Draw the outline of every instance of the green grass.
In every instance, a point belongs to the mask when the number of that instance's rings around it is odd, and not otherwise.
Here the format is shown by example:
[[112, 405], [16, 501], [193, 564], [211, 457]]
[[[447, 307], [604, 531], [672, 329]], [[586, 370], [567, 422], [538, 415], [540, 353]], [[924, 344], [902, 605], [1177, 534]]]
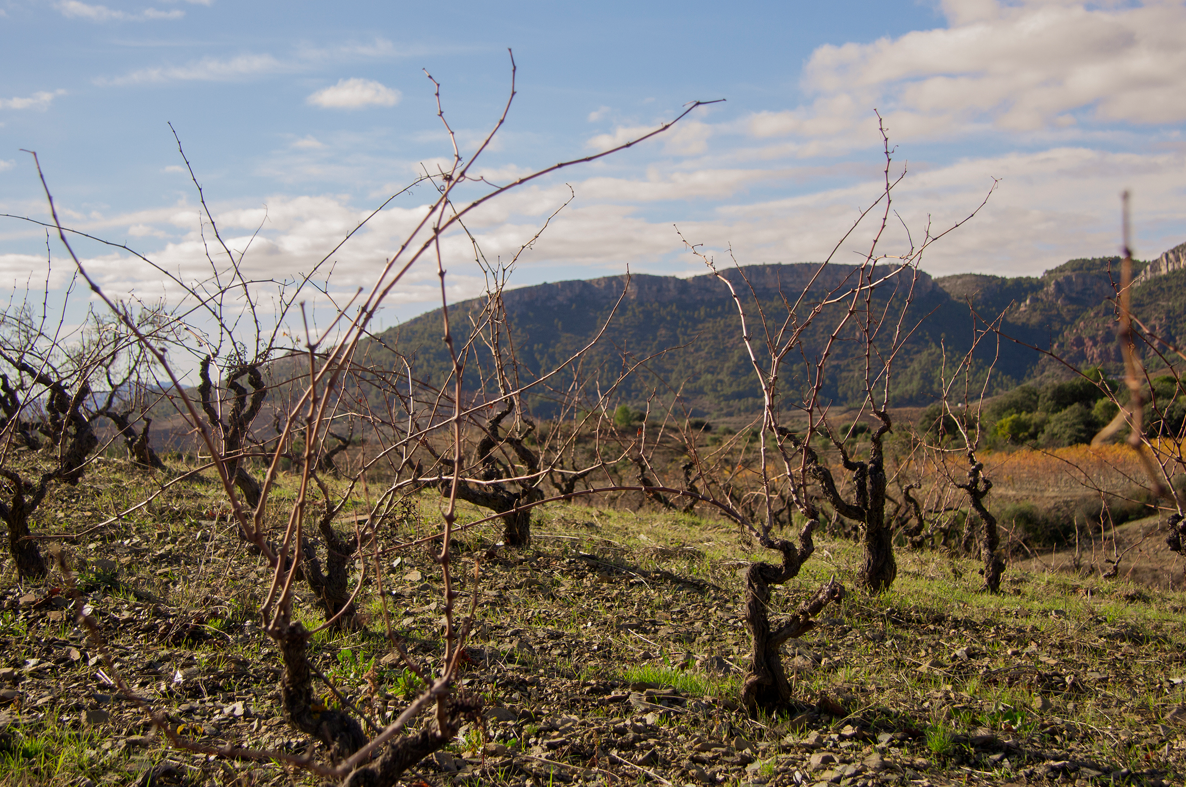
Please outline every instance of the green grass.
[[[910, 734], [900, 748], [911, 757], [935, 762], [925, 776], [949, 777], [958, 767], [993, 773], [995, 767], [963, 741], [980, 727], [1031, 750], [1058, 751], [1078, 740], [1076, 754], [1112, 766], [1182, 775], [1182, 755], [1149, 742], [1148, 731], [1186, 698], [1186, 685], [1167, 678], [1186, 676], [1186, 595], [1154, 590], [1135, 602], [1128, 583], [1007, 571], [1002, 595], [981, 593], [976, 563], [931, 552], [898, 552], [899, 576], [891, 590], [871, 599], [851, 590], [859, 547], [819, 536], [816, 552], [797, 578], [773, 591], [771, 620], [791, 612], [832, 574], [851, 588], [846, 601], [824, 611], [817, 630], [783, 647], [786, 663], [799, 647], [814, 654], [813, 666], [790, 676], [794, 695], [810, 705], [825, 697], [840, 703], [845, 715], [796, 722], [772, 715], [754, 722], [729, 705], [739, 697], [743, 675], [705, 657], [719, 656], [743, 668], [750, 648], [741, 615], [741, 568], [751, 560], [775, 561], [778, 555], [755, 547], [727, 523], [679, 514], [549, 505], [539, 513], [536, 544], [482, 563], [477, 624], [467, 646], [484, 651], [483, 664], [465, 670], [458, 684], [496, 704], [523, 709], [522, 721], [497, 728], [501, 741], [529, 741], [541, 733], [536, 720], [569, 713], [603, 730], [633, 720], [626, 702], [601, 704], [600, 697], [627, 693], [631, 684], [654, 684], [696, 699], [704, 714], [669, 714], [657, 727], [661, 736], [723, 738], [738, 734], [763, 745], [758, 772], [773, 775], [787, 758], [806, 756], [782, 745], [789, 733], [835, 733], [847, 723]], [[276, 674], [254, 683], [234, 673], [237, 660], [278, 666], [274, 647], [259, 633], [256, 609], [266, 588], [258, 558], [248, 555], [223, 522], [211, 538], [196, 539], [197, 521], [219, 502], [217, 484], [187, 484], [161, 499], [157, 512], [174, 512], [165, 526], [144, 515], [67, 547], [92, 561], [77, 574], [91, 604], [108, 614], [154, 606], [142, 597], [151, 592], [178, 617], [202, 612], [210, 638], [165, 646], [158, 675], [130, 675], [153, 688], [178, 669], [196, 665], [208, 674], [226, 673], [215, 693], [257, 696], [262, 723], [276, 722]], [[17, 742], [0, 758], [0, 784], [76, 784], [84, 777], [110, 782], [132, 756], [159, 754], [158, 749], [116, 753], [102, 748], [104, 731], [56, 721], [73, 708], [18, 727]], [[378, 719], [390, 719], [425, 687], [401, 662], [382, 661], [391, 651], [383, 636], [382, 602], [372, 584], [357, 599], [370, 618], [368, 632], [319, 632], [310, 645], [316, 663], [355, 704], [367, 706], [371, 669], [377, 675]], [[408, 550], [384, 558], [386, 600], [393, 627], [418, 664], [432, 671], [440, 665], [440, 575], [425, 550]], [[20, 666], [41, 639], [55, 638], [83, 646], [71, 620], [50, 623], [26, 610], [0, 609], [0, 637], [12, 639], [4, 666]], [[459, 609], [468, 612], [472, 561], [500, 536], [498, 522], [464, 533], [455, 574]], [[391, 530], [403, 538], [431, 528], [441, 500], [428, 493]], [[170, 568], [176, 583], [157, 575], [150, 555], [167, 548], [182, 555]], [[296, 616], [311, 629], [323, 620], [302, 584]], [[104, 507], [124, 505], [130, 495], [117, 483], [103, 487]], [[472, 727], [460, 750], [473, 753], [481, 745]], [[1053, 710], [1035, 710], [1035, 693], [1053, 701]], [[413, 567], [424, 575], [417, 583], [401, 579]], [[114, 566], [93, 562], [123, 550]], [[998, 773], [999, 781], [1016, 780], [1016, 769]], [[162, 704], [177, 707], [185, 698], [167, 697]], [[246, 744], [260, 738], [236, 728]], [[966, 662], [952, 656], [962, 648], [971, 652]], [[211, 727], [206, 716], [185, 720]], [[536, 648], [519, 650], [521, 636]], [[593, 739], [582, 727], [572, 737]]]
[[702, 696], [714, 694], [720, 687], [719, 683], [702, 674], [686, 669], [650, 664], [627, 667], [622, 674], [622, 682], [629, 684], [650, 684], [674, 689], [687, 696]]
[[925, 729], [926, 748], [935, 756], [941, 758], [950, 757], [956, 750], [955, 732], [952, 727], [942, 722], [934, 722]]
[[48, 721], [40, 723], [12, 727], [7, 746], [0, 748], [0, 785], [64, 785], [76, 781], [78, 774], [100, 774], [105, 761], [124, 758], [102, 748], [103, 738], [100, 732], [92, 728], [78, 728], [77, 713], [55, 712], [54, 716], [71, 718], [69, 724]]

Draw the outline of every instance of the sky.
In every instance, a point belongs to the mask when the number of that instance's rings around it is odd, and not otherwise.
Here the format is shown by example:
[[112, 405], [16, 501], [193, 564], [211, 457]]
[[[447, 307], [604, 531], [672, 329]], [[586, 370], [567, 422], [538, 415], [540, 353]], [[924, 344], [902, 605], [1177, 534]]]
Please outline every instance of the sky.
[[[179, 138], [219, 229], [249, 278], [285, 280], [306, 272], [385, 199], [400, 194], [331, 258], [330, 291], [341, 296], [369, 283], [437, 194], [427, 182], [399, 193], [424, 173], [448, 166], [452, 153], [427, 72], [440, 84], [440, 102], [466, 161], [503, 112], [516, 63], [515, 95], [505, 124], [473, 170], [498, 186], [560, 161], [588, 156], [669, 122], [692, 101], [711, 101], [653, 140], [514, 189], [475, 212], [468, 225], [488, 259], [509, 260], [571, 195], [575, 196], [517, 262], [511, 285], [634, 273], [691, 275], [705, 272], [680, 236], [727, 264], [817, 261], [828, 255], [862, 209], [880, 196], [886, 165], [878, 114], [892, 144], [895, 214], [879, 249], [891, 256], [966, 217], [997, 187], [976, 217], [926, 250], [920, 266], [935, 277], [967, 271], [1032, 276], [1074, 257], [1114, 255], [1120, 246], [1120, 192], [1131, 190], [1135, 255], [1148, 260], [1186, 239], [1186, 3], [953, 0], [702, 2], [346, 2], [188, 0], [0, 1], [0, 213], [46, 221], [47, 205], [29, 150], [36, 151], [65, 225], [141, 253], [187, 281], [209, 276], [198, 194], [178, 147]], [[62, 288], [72, 267], [46, 229], [17, 218], [0, 218], [0, 288]], [[122, 250], [81, 240], [76, 248], [88, 269], [115, 297], [170, 297], [164, 277]], [[435, 267], [423, 264], [386, 301], [381, 327], [440, 305]], [[451, 299], [480, 295], [484, 284], [467, 241], [455, 235], [444, 246]], [[836, 253], [837, 262], [857, 261], [876, 227], [869, 224]], [[479, 182], [459, 187], [458, 198], [478, 198], [491, 187]]]

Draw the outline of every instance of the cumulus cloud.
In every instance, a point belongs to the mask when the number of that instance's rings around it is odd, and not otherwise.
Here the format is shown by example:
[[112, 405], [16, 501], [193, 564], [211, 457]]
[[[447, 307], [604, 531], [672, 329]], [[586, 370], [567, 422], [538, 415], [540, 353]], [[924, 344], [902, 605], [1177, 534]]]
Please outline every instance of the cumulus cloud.
[[0, 172], [7, 171], [15, 166], [15, 161], [11, 160], [0, 160]]
[[[632, 270], [658, 273], [687, 271], [688, 262], [671, 224], [676, 219], [684, 236], [725, 260], [730, 247], [742, 264], [811, 261], [824, 258], [860, 211], [880, 194], [879, 169], [871, 162], [862, 170], [842, 173], [786, 167], [650, 169], [642, 176], [614, 176], [601, 171], [573, 181], [578, 200], [561, 212], [518, 264], [522, 268], [547, 266], [547, 279], [583, 278]], [[962, 219], [981, 202], [996, 176], [1001, 184], [980, 215], [932, 248], [923, 259], [923, 268], [934, 275], [973, 270], [1027, 276], [1076, 256], [1097, 256], [1116, 247], [1117, 192], [1128, 186], [1138, 196], [1135, 248], [1146, 258], [1180, 242], [1186, 229], [1180, 207], [1180, 174], [1186, 167], [1184, 147], [1134, 153], [1101, 151], [1082, 146], [1062, 146], [918, 167], [895, 192], [894, 207], [919, 243], [928, 226], [935, 233]], [[243, 275], [259, 280], [280, 279], [310, 270], [371, 212], [346, 196], [271, 196], [265, 204], [212, 207], [224, 238], [235, 253], [246, 250]], [[210, 275], [196, 206], [186, 202], [158, 210], [108, 216], [79, 215], [70, 219], [76, 227], [103, 236], [102, 229], [136, 239], [141, 252], [190, 281]], [[560, 177], [512, 191], [469, 215], [467, 225], [489, 258], [513, 255], [570, 194]], [[383, 210], [333, 255], [333, 289], [342, 292], [372, 284], [375, 273], [427, 212], [428, 191], [417, 202]], [[481, 293], [469, 238], [460, 232], [445, 238], [442, 249], [450, 276], [450, 298], [472, 297]], [[392, 301], [406, 314], [433, 307], [433, 265], [413, 273]], [[134, 289], [149, 274], [130, 259], [95, 258], [106, 287]], [[837, 262], [856, 260], [880, 225], [875, 219], [836, 254]], [[908, 250], [910, 241], [895, 221], [885, 232], [883, 251], [892, 255]], [[44, 259], [0, 257], [0, 273], [43, 269]], [[500, 167], [483, 173], [502, 181], [522, 174], [518, 169]], [[822, 178], [826, 187], [786, 188], [787, 182]], [[691, 208], [674, 213], [658, 203], [683, 200]]]
[[0, 109], [24, 110], [22, 109], [47, 110], [54, 98], [67, 92], [63, 89], [59, 89], [52, 92], [46, 91], [40, 91], [28, 97], [16, 97], [9, 99], [0, 99]]
[[321, 142], [311, 135], [306, 135], [305, 137], [295, 140], [291, 146], [296, 149], [305, 150], [312, 150], [324, 148], [325, 144]]
[[945, 139], [982, 130], [1036, 132], [1090, 123], [1164, 124], [1186, 121], [1186, 50], [1180, 46], [1180, 32], [1186, 28], [1186, 5], [1152, 1], [1138, 5], [1031, 0], [1006, 5], [988, 0], [947, 0], [941, 4], [949, 25], [945, 28], [915, 31], [865, 44], [822, 45], [812, 55], [804, 71], [802, 86], [815, 100], [794, 109], [754, 114], [748, 130], [758, 138], [791, 135], [819, 142], [802, 148], [801, 155], [826, 154], [864, 143], [851, 129], [874, 107], [879, 108], [899, 139]]
[[54, 5], [65, 18], [81, 19], [94, 22], [168, 20], [184, 18], [185, 12], [177, 9], [167, 11], [163, 11], [153, 8], [149, 8], [133, 13], [112, 9], [102, 5], [84, 3], [79, 0], [65, 0]]
[[401, 96], [399, 91], [385, 86], [377, 81], [359, 78], [343, 78], [336, 84], [313, 93], [307, 99], [307, 103], [325, 108], [340, 109], [358, 109], [368, 106], [382, 106], [389, 107], [397, 104]]
[[785, 179], [789, 173], [784, 169], [699, 169], [683, 172], [661, 172], [655, 167], [650, 167], [645, 180], [630, 178], [595, 177], [582, 181], [579, 196], [583, 199], [629, 202], [646, 202], [708, 198], [727, 198], [748, 185], [759, 181]]

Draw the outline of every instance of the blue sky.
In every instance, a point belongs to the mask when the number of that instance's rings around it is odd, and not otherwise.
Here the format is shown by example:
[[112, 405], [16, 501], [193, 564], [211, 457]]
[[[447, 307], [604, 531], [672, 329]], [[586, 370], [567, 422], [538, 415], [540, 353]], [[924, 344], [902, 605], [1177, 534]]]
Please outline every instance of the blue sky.
[[[451, 155], [425, 68], [441, 83], [445, 112], [466, 154], [495, 122], [508, 96], [511, 48], [518, 66], [517, 93], [505, 128], [478, 167], [495, 184], [602, 148], [676, 116], [688, 101], [721, 99], [645, 145], [517, 190], [474, 216], [471, 226], [488, 256], [511, 256], [574, 189], [576, 197], [519, 263], [512, 282], [520, 284], [632, 272], [700, 273], [672, 227], [719, 256], [731, 248], [740, 264], [818, 260], [825, 256], [862, 207], [878, 196], [884, 163], [875, 108], [886, 120], [897, 166], [909, 167], [894, 204], [915, 238], [966, 216], [999, 178], [997, 190], [977, 218], [927, 251], [921, 266], [935, 276], [964, 271], [1035, 275], [1072, 257], [1111, 254], [1119, 245], [1119, 192], [1133, 190], [1136, 253], [1146, 259], [1186, 240], [1186, 6], [1183, 2], [931, 1], [737, 3], [701, 2], [334, 3], [188, 0], [0, 2], [0, 213], [46, 219], [47, 209], [27, 149], [37, 151], [67, 225], [133, 248], [186, 278], [205, 271], [196, 194], [167, 123], [175, 127], [229, 245], [242, 250], [250, 276], [281, 278], [308, 269], [372, 208]], [[344, 293], [366, 284], [436, 192], [423, 184], [401, 198], [336, 254], [331, 288]], [[21, 286], [46, 274], [45, 231], [18, 220], [0, 218], [0, 287]], [[149, 298], [167, 291], [157, 275], [122, 253], [84, 242], [79, 252], [111, 293]], [[434, 271], [425, 266], [388, 300], [387, 324], [433, 306]], [[482, 283], [463, 238], [447, 246], [452, 297], [476, 296]], [[68, 270], [51, 242], [51, 286], [60, 286]], [[906, 233], [895, 225], [882, 251], [906, 250]], [[851, 258], [867, 232], [836, 258]]]

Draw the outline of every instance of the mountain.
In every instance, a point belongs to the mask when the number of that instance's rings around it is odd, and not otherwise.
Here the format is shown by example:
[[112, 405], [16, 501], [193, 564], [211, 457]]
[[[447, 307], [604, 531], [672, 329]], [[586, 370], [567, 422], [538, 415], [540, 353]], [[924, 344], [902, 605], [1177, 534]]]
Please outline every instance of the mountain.
[[[599, 342], [532, 394], [531, 409], [539, 416], [555, 415], [565, 394], [575, 385], [588, 403], [598, 392], [612, 391], [611, 407], [623, 402], [639, 409], [650, 399], [669, 401], [677, 394], [695, 416], [716, 418], [760, 413], [761, 393], [743, 345], [737, 307], [724, 284], [710, 274], [687, 278], [636, 275], [542, 284], [503, 292], [509, 338], [501, 338], [504, 353], [513, 350], [519, 382], [526, 383], [572, 359], [604, 328]], [[945, 350], [948, 368], [969, 349], [975, 324], [969, 306], [983, 320], [999, 320], [1002, 342], [983, 342], [976, 360], [981, 377], [994, 361], [993, 390], [1004, 390], [1041, 375], [1058, 375], [1060, 366], [1027, 345], [1056, 352], [1078, 366], [1102, 364], [1117, 373], [1120, 363], [1115, 336], [1114, 280], [1120, 279], [1118, 258], [1074, 259], [1035, 278], [963, 274], [935, 279], [919, 271], [903, 330], [911, 334], [893, 364], [891, 390], [895, 406], [922, 406], [938, 398]], [[855, 266], [802, 264], [752, 266], [723, 272], [740, 294], [754, 341], [761, 345], [787, 322], [788, 305], [799, 301], [791, 326], [828, 292], [850, 290], [860, 274]], [[376, 369], [404, 369], [402, 355], [422, 382], [438, 388], [448, 380], [453, 367], [441, 338], [442, 317], [438, 309], [390, 329], [360, 349], [360, 359]], [[1186, 269], [1173, 249], [1155, 263], [1137, 265], [1142, 274], [1133, 290], [1134, 312], [1167, 337], [1186, 336]], [[866, 357], [857, 314], [831, 349], [822, 389], [823, 401], [844, 405], [857, 403], [863, 394]], [[811, 364], [818, 360], [828, 334], [846, 308], [844, 299], [825, 310], [804, 333], [804, 352], [790, 354], [780, 374], [780, 385], [791, 402], [810, 381]], [[886, 267], [877, 275], [888, 277], [875, 290], [871, 311], [896, 315], [906, 298], [911, 279]], [[459, 348], [465, 346], [460, 326], [484, 325], [485, 297], [450, 305], [450, 318]], [[468, 345], [468, 390], [494, 368], [489, 348], [478, 340]], [[874, 342], [879, 349], [888, 348], [893, 326], [886, 325]]]

